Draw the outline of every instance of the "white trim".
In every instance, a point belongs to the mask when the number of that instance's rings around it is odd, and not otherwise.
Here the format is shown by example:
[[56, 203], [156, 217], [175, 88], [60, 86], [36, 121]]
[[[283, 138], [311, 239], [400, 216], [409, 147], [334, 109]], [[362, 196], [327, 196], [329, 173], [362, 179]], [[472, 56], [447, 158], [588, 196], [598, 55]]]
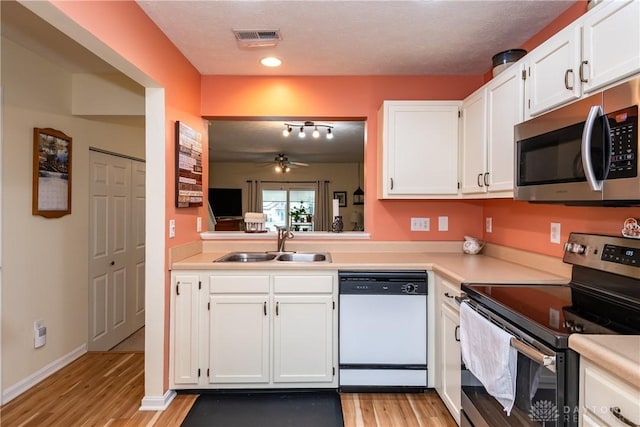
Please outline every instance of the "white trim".
[[142, 399], [141, 404], [140, 411], [161, 411], [166, 410], [176, 396], [177, 394], [175, 390], [169, 389], [163, 396], [155, 397], [150, 396], [146, 396]]
[[83, 344], [67, 354], [56, 360], [55, 360], [29, 376], [8, 388], [2, 392], [2, 398], [3, 404], [5, 404], [31, 388], [80, 357], [86, 353], [87, 353], [87, 345]]

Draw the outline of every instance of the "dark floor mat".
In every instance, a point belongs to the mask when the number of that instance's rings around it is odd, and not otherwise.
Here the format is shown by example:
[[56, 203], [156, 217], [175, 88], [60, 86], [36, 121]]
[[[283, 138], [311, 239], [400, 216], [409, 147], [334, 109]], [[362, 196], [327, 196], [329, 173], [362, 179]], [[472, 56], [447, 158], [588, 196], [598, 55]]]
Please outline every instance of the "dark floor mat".
[[291, 392], [217, 393], [203, 394], [198, 397], [181, 426], [186, 427], [326, 427], [344, 427], [340, 399], [338, 393], [333, 391], [323, 391], [321, 392]]

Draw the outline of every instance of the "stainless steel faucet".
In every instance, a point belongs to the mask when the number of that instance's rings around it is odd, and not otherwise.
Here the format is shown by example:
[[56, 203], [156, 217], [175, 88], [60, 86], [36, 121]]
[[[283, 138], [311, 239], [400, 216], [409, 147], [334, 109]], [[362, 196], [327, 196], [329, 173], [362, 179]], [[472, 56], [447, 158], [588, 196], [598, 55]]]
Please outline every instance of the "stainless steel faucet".
[[294, 234], [285, 227], [275, 226], [277, 230], [277, 252], [285, 252], [285, 245], [286, 239], [290, 239], [294, 238]]

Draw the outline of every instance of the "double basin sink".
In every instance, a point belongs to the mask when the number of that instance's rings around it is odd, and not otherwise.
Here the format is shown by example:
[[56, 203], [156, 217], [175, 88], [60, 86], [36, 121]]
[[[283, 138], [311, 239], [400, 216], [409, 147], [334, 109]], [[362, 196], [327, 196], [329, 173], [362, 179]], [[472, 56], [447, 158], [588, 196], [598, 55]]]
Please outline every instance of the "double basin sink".
[[329, 253], [321, 252], [231, 252], [215, 260], [214, 262], [297, 262], [314, 263], [321, 262], [328, 263], [332, 261]]

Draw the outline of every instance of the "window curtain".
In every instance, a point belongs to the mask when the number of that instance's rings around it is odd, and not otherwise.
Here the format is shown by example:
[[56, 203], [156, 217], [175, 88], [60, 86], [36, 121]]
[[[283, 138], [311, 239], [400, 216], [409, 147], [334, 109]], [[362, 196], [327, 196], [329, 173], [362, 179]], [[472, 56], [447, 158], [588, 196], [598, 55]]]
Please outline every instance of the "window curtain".
[[248, 190], [248, 201], [247, 212], [263, 212], [262, 197], [262, 181], [258, 180], [247, 180]]
[[314, 229], [318, 231], [329, 231], [331, 228], [332, 220], [331, 216], [332, 204], [329, 189], [329, 185], [330, 181], [317, 181], [316, 202], [316, 208]]

